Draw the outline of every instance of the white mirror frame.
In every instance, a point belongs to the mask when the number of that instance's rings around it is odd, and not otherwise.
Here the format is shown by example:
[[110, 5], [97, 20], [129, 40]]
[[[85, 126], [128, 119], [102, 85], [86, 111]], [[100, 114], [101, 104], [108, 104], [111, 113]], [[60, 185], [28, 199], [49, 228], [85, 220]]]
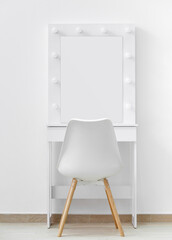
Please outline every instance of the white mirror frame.
[[64, 126], [68, 124], [61, 123], [61, 81], [60, 77], [61, 73], [60, 61], [61, 51], [60, 40], [62, 36], [90, 36], [88, 37], [95, 36], [103, 37], [108, 36], [118, 36], [122, 37], [123, 41], [123, 106], [123, 119], [121, 123], [117, 124], [114, 123], [114, 125], [135, 125], [135, 29], [134, 25], [128, 24], [50, 24], [48, 33], [49, 37], [48, 58], [49, 71], [48, 72], [48, 126]]

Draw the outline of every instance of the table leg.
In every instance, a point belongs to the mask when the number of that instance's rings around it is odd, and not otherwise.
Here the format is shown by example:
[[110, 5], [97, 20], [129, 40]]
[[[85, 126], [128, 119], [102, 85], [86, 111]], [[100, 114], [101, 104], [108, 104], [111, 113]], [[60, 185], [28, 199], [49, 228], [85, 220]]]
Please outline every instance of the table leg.
[[48, 151], [49, 155], [48, 160], [48, 200], [47, 215], [47, 227], [50, 228], [51, 224], [51, 213], [52, 215], [51, 210], [52, 204], [51, 200], [52, 194], [52, 185], [51, 187], [52, 183], [52, 142], [49, 142], [48, 145]]
[[133, 144], [133, 148], [132, 167], [133, 171], [132, 174], [132, 223], [134, 228], [137, 228], [137, 145], [135, 141]]

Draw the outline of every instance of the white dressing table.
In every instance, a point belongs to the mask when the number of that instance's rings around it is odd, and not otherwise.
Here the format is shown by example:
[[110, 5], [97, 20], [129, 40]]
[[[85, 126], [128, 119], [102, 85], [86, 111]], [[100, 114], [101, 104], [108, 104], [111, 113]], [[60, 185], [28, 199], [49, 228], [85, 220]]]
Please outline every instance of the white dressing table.
[[[54, 142], [63, 142], [68, 121], [72, 118], [90, 119], [107, 118], [111, 119], [114, 124], [114, 128], [118, 142], [127, 142], [130, 146], [132, 169], [132, 177], [131, 184], [125, 185], [115, 185], [111, 187], [112, 191], [116, 199], [128, 199], [132, 201], [132, 223], [135, 229], [137, 226], [137, 126], [135, 123], [135, 29], [133, 25], [107, 24], [51, 24], [49, 27], [49, 83], [48, 120], [47, 135], [49, 146], [49, 168], [48, 197], [47, 226], [50, 227], [51, 223], [52, 198], [65, 199], [68, 190], [68, 186], [52, 186], [52, 146]], [[102, 187], [89, 186], [86, 190], [79, 186], [77, 191], [74, 196], [74, 199], [104, 199]]]

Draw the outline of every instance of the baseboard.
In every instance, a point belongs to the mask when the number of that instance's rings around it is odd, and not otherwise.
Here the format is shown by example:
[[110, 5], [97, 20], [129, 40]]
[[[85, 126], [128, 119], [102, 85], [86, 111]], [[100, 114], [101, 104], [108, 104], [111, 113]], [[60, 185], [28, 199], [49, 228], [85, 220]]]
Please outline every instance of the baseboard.
[[[45, 214], [0, 214], [0, 223], [46, 223], [47, 218]], [[71, 215], [73, 214], [69, 215], [68, 214], [67, 223], [109, 223], [113, 222], [113, 219], [111, 215]], [[139, 214], [137, 218], [138, 218], [138, 222], [172, 222], [172, 214]], [[58, 223], [60, 220], [61, 215], [59, 214], [53, 214], [51, 218], [51, 222], [54, 224]], [[130, 222], [131, 222], [131, 215], [120, 215], [121, 222], [125, 223]]]

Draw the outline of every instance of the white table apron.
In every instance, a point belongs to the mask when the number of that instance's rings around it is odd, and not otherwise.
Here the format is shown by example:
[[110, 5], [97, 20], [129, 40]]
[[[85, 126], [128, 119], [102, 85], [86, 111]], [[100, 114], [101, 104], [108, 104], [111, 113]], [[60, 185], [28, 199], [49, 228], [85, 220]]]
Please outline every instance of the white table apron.
[[[131, 190], [132, 210], [132, 223], [134, 228], [138, 227], [137, 226], [137, 136], [136, 138], [137, 132], [137, 125], [132, 125], [134, 126], [114, 126], [114, 128], [118, 142], [126, 142], [130, 143], [130, 151], [132, 155], [132, 183]], [[53, 142], [63, 142], [66, 130], [66, 126], [56, 126], [54, 127], [47, 127], [48, 148], [49, 152], [48, 167], [48, 198], [47, 219], [47, 226], [49, 229], [51, 225], [52, 205], [52, 175], [52, 146]]]

